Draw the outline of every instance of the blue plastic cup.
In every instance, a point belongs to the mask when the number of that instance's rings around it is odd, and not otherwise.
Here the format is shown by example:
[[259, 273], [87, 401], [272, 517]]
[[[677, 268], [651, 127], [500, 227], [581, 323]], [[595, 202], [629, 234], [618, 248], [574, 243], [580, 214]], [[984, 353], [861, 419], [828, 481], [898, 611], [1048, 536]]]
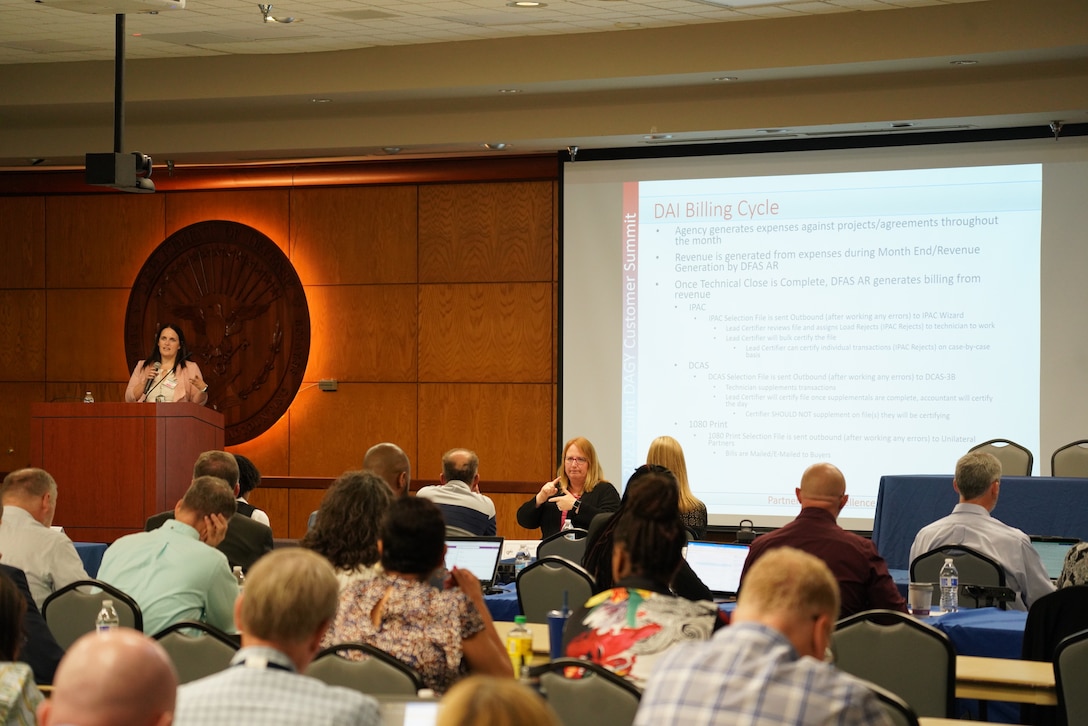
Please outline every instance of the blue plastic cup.
[[566, 623], [569, 616], [569, 610], [553, 610], [549, 611], [547, 616], [548, 620], [550, 651], [550, 656], [553, 660], [563, 656], [563, 634]]

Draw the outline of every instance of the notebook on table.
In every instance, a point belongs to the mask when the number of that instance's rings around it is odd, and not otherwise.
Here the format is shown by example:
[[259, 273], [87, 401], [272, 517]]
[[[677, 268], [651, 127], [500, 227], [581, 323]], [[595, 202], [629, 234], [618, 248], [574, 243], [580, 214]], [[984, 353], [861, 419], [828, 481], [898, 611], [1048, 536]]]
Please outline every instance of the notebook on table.
[[727, 600], [735, 598], [739, 590], [741, 573], [749, 552], [749, 546], [745, 544], [692, 541], [687, 544], [686, 555], [687, 563], [700, 579], [711, 591], [716, 600]]
[[445, 564], [447, 569], [459, 568], [467, 570], [478, 578], [485, 594], [490, 594], [494, 589], [503, 548], [504, 537], [482, 537], [447, 537], [445, 541], [447, 549]]
[[1072, 538], [1032, 535], [1030, 539], [1033, 547], [1040, 556], [1051, 580], [1056, 580], [1062, 572], [1065, 556], [1071, 547], [1081, 541], [1076, 538]]

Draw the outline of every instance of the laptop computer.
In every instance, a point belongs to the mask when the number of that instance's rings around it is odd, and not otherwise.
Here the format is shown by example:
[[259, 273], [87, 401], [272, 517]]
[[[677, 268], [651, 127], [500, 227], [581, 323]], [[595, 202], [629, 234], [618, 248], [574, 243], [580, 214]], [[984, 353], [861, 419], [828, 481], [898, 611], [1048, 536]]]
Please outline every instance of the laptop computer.
[[439, 699], [432, 697], [423, 697], [379, 695], [378, 699], [383, 726], [435, 726], [439, 704]]
[[494, 589], [503, 548], [504, 537], [482, 537], [447, 537], [445, 541], [447, 549], [445, 564], [447, 569], [459, 568], [467, 570], [478, 578], [485, 594], [490, 594]]
[[1033, 547], [1040, 556], [1051, 580], [1055, 580], [1059, 577], [1062, 571], [1065, 557], [1069, 549], [1081, 541], [1076, 538], [1071, 538], [1035, 535], [1031, 535], [1030, 539]]
[[687, 563], [709, 589], [716, 600], [729, 600], [735, 598], [739, 589], [741, 573], [749, 551], [749, 546], [745, 544], [692, 541], [687, 544], [686, 555]]

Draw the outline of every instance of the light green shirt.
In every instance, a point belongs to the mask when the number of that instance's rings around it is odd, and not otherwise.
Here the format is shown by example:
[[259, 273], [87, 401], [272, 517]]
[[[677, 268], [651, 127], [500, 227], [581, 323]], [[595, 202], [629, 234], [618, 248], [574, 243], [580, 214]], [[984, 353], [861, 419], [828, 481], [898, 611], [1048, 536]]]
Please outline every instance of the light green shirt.
[[230, 633], [237, 632], [233, 620], [233, 609], [239, 590], [225, 555], [200, 541], [197, 529], [171, 518], [158, 529], [125, 536], [114, 542], [106, 551], [97, 578], [132, 596], [142, 611], [145, 634], [154, 635], [173, 623], [189, 620], [200, 620]]

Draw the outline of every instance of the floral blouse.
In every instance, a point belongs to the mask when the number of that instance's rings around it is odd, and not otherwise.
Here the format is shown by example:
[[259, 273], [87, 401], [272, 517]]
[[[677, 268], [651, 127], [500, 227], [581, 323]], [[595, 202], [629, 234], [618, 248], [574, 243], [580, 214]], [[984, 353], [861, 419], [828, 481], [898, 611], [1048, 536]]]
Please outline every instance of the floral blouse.
[[[425, 686], [440, 694], [445, 692], [466, 670], [462, 660], [462, 642], [483, 630], [485, 625], [475, 606], [460, 589], [439, 590], [427, 583], [381, 574], [372, 579], [358, 582], [341, 591], [337, 617], [321, 643], [324, 648], [337, 643], [356, 642], [368, 643], [389, 653], [419, 673]], [[372, 621], [371, 613], [384, 597], [377, 627]], [[356, 657], [363, 654], [348, 654]]]

